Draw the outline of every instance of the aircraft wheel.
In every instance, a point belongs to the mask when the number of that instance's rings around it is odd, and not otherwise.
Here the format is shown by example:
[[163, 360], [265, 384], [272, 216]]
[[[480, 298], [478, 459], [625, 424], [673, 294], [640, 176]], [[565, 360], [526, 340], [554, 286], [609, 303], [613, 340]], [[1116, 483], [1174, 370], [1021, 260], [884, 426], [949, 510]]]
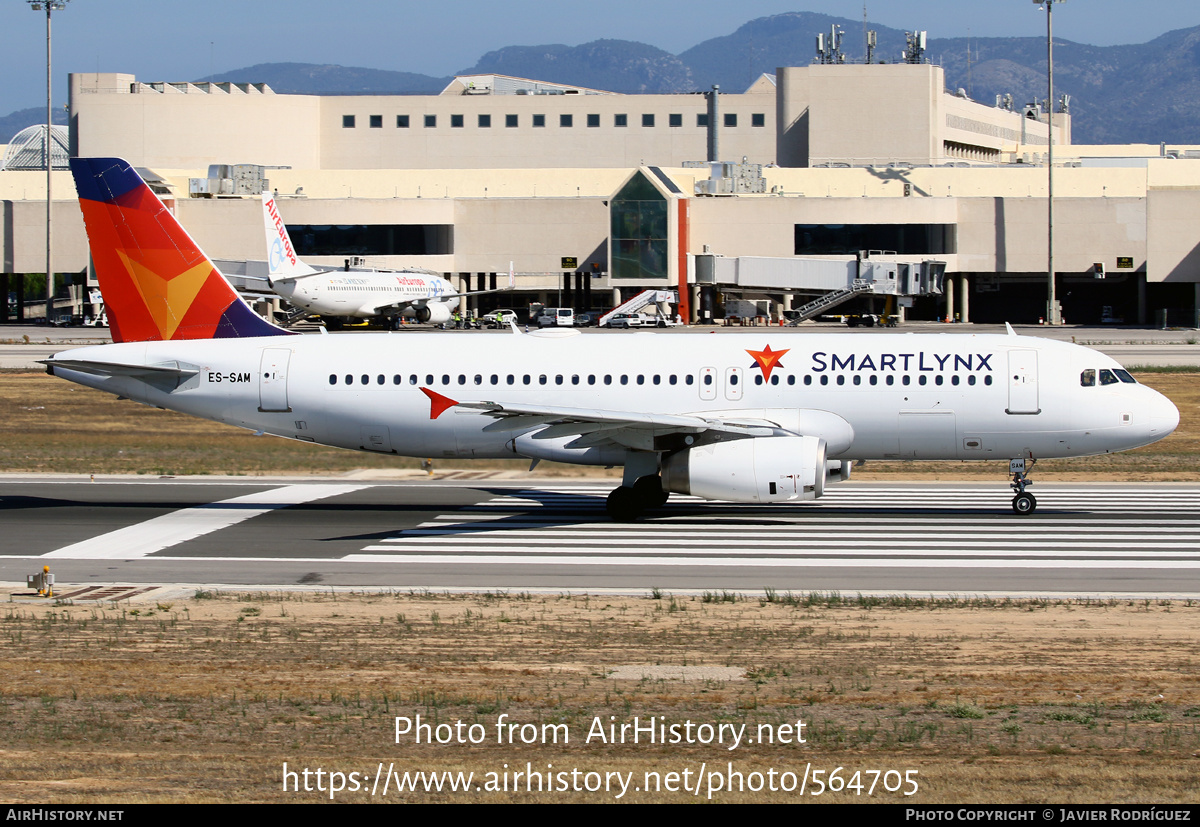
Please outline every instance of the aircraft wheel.
[[636, 520], [643, 508], [642, 502], [637, 495], [634, 488], [621, 486], [611, 492], [606, 501], [606, 510], [611, 519], [616, 522], [632, 522]]
[[632, 491], [644, 508], [658, 508], [665, 504], [669, 496], [669, 492], [665, 491], [662, 486], [662, 478], [656, 475], [650, 475], [639, 478], [633, 485]]
[[1015, 513], [1023, 516], [1031, 514], [1036, 510], [1036, 499], [1031, 493], [1023, 492], [1016, 495], [1012, 501], [1012, 507]]

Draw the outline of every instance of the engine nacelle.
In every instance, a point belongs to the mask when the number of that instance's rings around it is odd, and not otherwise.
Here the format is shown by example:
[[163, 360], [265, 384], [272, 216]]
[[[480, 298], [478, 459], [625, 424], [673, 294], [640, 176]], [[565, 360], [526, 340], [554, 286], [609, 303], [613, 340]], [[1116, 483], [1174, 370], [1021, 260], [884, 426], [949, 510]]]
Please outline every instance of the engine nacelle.
[[826, 442], [811, 436], [743, 438], [694, 447], [665, 457], [662, 464], [663, 487], [668, 491], [713, 499], [752, 503], [815, 499], [823, 494], [827, 475]]
[[452, 311], [449, 305], [443, 302], [433, 302], [413, 308], [413, 315], [418, 322], [425, 323], [431, 322], [437, 324], [443, 323], [449, 321], [452, 315]]

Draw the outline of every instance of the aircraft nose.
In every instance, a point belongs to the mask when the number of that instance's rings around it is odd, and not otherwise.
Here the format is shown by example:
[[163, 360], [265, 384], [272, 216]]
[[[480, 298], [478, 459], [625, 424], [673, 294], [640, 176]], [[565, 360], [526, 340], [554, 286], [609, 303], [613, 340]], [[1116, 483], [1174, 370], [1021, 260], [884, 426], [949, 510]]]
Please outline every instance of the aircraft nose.
[[1154, 396], [1150, 401], [1148, 418], [1151, 436], [1156, 439], [1160, 439], [1172, 433], [1179, 424], [1180, 416], [1178, 409], [1167, 397], [1155, 391]]

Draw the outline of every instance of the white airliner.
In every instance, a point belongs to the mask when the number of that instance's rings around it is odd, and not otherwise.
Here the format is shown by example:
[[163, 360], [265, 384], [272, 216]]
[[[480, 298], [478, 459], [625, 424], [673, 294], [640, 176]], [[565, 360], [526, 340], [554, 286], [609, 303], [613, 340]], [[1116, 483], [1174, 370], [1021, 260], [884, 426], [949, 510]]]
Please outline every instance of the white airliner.
[[269, 270], [268, 283], [273, 290], [292, 304], [324, 318], [331, 328], [341, 328], [343, 319], [385, 317], [392, 327], [398, 327], [401, 318], [413, 318], [420, 322], [443, 323], [450, 320], [461, 298], [513, 289], [515, 283], [511, 263], [507, 288], [466, 292], [457, 291], [450, 282], [431, 272], [413, 269], [394, 271], [352, 268], [318, 270], [299, 260], [272, 193], [264, 192], [262, 197]]
[[115, 344], [69, 350], [46, 360], [50, 374], [145, 403], [292, 439], [372, 452], [422, 457], [514, 458], [624, 467], [623, 482], [607, 499], [612, 518], [625, 521], [665, 502], [670, 492], [747, 503], [787, 502], [821, 497], [828, 481], [848, 478], [852, 462], [867, 459], [1008, 460], [1017, 514], [1033, 512], [1026, 462], [1042, 458], [1082, 456], [1126, 450], [1161, 440], [1178, 425], [1178, 411], [1168, 399], [1137, 382], [1108, 356], [1074, 344], [1011, 335], [789, 334], [768, 330], [742, 334], [584, 334], [568, 329], [493, 335], [489, 340], [428, 332], [428, 341], [382, 333], [335, 337], [292, 335], [254, 316], [124, 160], [75, 158], [71, 161], [102, 291], [108, 302]]

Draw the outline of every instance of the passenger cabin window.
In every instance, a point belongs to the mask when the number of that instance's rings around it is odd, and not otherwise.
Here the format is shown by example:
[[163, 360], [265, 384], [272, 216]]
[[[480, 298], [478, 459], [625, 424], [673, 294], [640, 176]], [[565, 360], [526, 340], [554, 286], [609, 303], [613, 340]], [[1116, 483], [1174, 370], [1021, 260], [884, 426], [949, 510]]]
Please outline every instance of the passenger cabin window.
[[1096, 385], [1096, 369], [1085, 369], [1080, 376], [1080, 384], [1084, 387], [1091, 387]]

